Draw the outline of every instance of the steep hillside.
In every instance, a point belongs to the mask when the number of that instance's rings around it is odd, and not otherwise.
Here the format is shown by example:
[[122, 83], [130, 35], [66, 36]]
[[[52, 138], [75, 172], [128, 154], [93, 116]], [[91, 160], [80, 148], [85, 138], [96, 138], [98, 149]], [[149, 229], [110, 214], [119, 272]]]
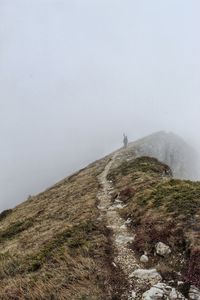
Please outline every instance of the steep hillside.
[[2, 214], [0, 226], [0, 299], [101, 299], [109, 296], [110, 292], [110, 286], [115, 287], [115, 278], [118, 274], [112, 274], [112, 266], [110, 262], [112, 258], [112, 253], [110, 249], [110, 232], [102, 222], [98, 221], [99, 213], [97, 206], [97, 202], [98, 182], [97, 177], [103, 170], [108, 161], [107, 157], [61, 182], [51, 188], [43, 193], [29, 199], [11, 211]]
[[[0, 299], [5, 300], [29, 299], [33, 300], [46, 299], [91, 300], [110, 299], [114, 300], [149, 299], [199, 299], [200, 295], [200, 238], [200, 183], [172, 178], [172, 170], [165, 164], [154, 158], [145, 156], [137, 157], [143, 154], [145, 140], [131, 144], [127, 149], [122, 149], [92, 164], [86, 168], [60, 182], [39, 195], [31, 197], [25, 202], [13, 209], [3, 212], [0, 217]], [[184, 169], [189, 163], [186, 156]], [[176, 164], [181, 165], [180, 161]]]

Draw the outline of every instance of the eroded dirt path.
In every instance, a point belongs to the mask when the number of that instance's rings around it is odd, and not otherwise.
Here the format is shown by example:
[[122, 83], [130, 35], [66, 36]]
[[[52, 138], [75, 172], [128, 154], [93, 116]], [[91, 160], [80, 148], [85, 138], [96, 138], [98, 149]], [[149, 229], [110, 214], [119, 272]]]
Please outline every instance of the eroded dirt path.
[[99, 177], [99, 182], [101, 186], [101, 189], [98, 194], [99, 204], [98, 208], [100, 209], [102, 218], [105, 219], [108, 228], [112, 229], [113, 235], [113, 244], [116, 255], [113, 263], [120, 267], [126, 277], [129, 286], [128, 289], [122, 297], [122, 299], [127, 299], [129, 300], [136, 299], [136, 287], [134, 287], [134, 283], [131, 275], [135, 269], [140, 268], [132, 250], [128, 248], [128, 243], [134, 240], [134, 235], [128, 229], [127, 225], [130, 220], [125, 221], [119, 216], [118, 210], [123, 207], [123, 203], [117, 198], [113, 204], [111, 198], [111, 194], [113, 189], [112, 182], [107, 180], [107, 176], [111, 167], [118, 155], [117, 152], [106, 166], [104, 170]]

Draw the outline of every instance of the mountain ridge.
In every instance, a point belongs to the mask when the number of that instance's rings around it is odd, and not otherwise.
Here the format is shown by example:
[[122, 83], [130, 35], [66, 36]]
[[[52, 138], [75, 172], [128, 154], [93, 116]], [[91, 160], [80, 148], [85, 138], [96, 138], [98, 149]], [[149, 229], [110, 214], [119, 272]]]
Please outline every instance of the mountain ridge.
[[[158, 299], [148, 297], [157, 291], [157, 283], [165, 299], [195, 299], [194, 294], [198, 296], [200, 286], [199, 277], [200, 267], [198, 263], [200, 259], [199, 231], [200, 221], [199, 217], [200, 183], [172, 178], [171, 168], [151, 155], [160, 155], [160, 149], [153, 152], [151, 143], [155, 146], [155, 138], [158, 134], [130, 144], [127, 149], [120, 149], [80, 170], [41, 193], [32, 197], [12, 210], [2, 213], [0, 219], [0, 294], [2, 300], [15, 299], [70, 299], [74, 300], [97, 299]], [[169, 256], [164, 257], [156, 254], [156, 246], [160, 243], [164, 243], [170, 250]], [[175, 294], [177, 298], [170, 298], [169, 292]], [[148, 261], [141, 261], [141, 256], [145, 256]], [[168, 148], [169, 157], [173, 148]], [[162, 140], [165, 135], [158, 133]], [[186, 172], [189, 161], [184, 166]], [[144, 149], [145, 143], [151, 146]], [[184, 157], [184, 163], [190, 156]], [[150, 269], [155, 272], [149, 273]]]

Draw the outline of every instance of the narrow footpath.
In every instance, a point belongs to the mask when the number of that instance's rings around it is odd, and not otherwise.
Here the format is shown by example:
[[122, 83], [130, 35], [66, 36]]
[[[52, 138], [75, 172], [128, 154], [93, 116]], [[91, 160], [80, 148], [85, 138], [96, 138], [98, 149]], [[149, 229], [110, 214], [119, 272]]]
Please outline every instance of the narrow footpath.
[[116, 255], [113, 263], [117, 265], [123, 272], [126, 277], [127, 281], [129, 285], [128, 291], [126, 291], [126, 295], [123, 295], [123, 299], [127, 299], [129, 300], [136, 299], [136, 290], [134, 289], [133, 282], [131, 275], [135, 270], [141, 268], [137, 263], [136, 259], [132, 250], [128, 248], [128, 243], [134, 241], [134, 235], [129, 232], [127, 225], [129, 221], [128, 219], [126, 222], [119, 216], [118, 209], [123, 208], [123, 203], [117, 198], [113, 204], [111, 201], [111, 194], [113, 190], [112, 184], [113, 183], [107, 180], [107, 176], [112, 165], [117, 156], [115, 153], [110, 162], [106, 166], [104, 170], [99, 177], [99, 182], [101, 186], [101, 189], [98, 194], [98, 198], [100, 202], [98, 208], [100, 209], [102, 217], [106, 219], [107, 227], [111, 229], [113, 233], [113, 238], [114, 248]]

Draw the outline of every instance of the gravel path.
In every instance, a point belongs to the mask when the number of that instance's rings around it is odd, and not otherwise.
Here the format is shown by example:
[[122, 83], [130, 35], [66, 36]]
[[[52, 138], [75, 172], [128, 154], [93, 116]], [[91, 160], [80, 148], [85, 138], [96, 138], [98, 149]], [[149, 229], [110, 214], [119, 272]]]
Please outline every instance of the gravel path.
[[127, 299], [129, 300], [136, 299], [136, 288], [134, 288], [134, 281], [131, 275], [136, 269], [140, 268], [132, 250], [128, 248], [128, 244], [134, 240], [134, 235], [129, 231], [127, 226], [128, 220], [125, 222], [120, 216], [118, 212], [119, 209], [124, 207], [123, 203], [117, 198], [113, 204], [111, 201], [111, 194], [113, 190], [112, 184], [113, 183], [107, 180], [107, 176], [112, 165], [116, 159], [119, 159], [117, 154], [115, 154], [110, 161], [106, 166], [104, 170], [99, 177], [99, 182], [101, 186], [101, 189], [98, 194], [99, 204], [98, 208], [100, 209], [101, 213], [101, 218], [104, 218], [108, 228], [112, 229], [113, 235], [113, 242], [116, 255], [113, 263], [120, 267], [126, 277], [129, 284], [129, 288], [125, 295], [123, 295], [122, 299]]

